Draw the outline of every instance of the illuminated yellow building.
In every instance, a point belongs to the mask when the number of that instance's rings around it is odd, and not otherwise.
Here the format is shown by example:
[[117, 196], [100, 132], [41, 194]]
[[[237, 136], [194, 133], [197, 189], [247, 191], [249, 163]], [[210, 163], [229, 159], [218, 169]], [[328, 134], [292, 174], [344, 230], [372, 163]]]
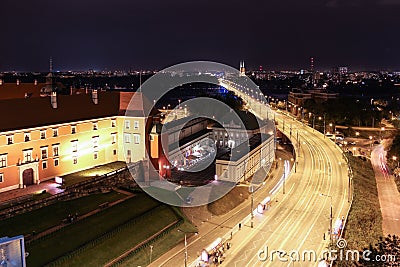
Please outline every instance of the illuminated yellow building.
[[[110, 92], [98, 92], [94, 90], [89, 94], [67, 95], [57, 95], [54, 91], [50, 96], [40, 97], [5, 99], [0, 100], [0, 112], [2, 119], [0, 126], [0, 192], [31, 185], [63, 175], [114, 161], [137, 162], [145, 157], [146, 142], [145, 127], [146, 120], [143, 109], [143, 97], [141, 93]], [[128, 111], [128, 103], [133, 99], [134, 103]]]

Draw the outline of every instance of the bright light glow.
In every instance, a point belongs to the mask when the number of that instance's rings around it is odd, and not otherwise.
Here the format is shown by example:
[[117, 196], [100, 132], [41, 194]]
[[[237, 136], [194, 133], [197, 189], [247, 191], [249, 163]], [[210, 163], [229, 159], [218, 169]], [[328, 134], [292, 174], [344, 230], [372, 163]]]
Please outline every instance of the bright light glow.
[[63, 182], [63, 178], [58, 176], [55, 177], [55, 182], [58, 184], [62, 184]]

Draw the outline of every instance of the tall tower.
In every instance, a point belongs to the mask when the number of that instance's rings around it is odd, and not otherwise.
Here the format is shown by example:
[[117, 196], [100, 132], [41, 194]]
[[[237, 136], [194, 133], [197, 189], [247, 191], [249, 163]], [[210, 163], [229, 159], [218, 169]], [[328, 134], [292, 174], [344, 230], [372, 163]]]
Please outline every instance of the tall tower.
[[240, 66], [239, 70], [240, 72], [240, 76], [245, 76], [245, 63], [243, 59], [241, 62], [240, 60]]
[[49, 63], [49, 72], [46, 77], [46, 81], [45, 88], [44, 86], [41, 90], [41, 94], [42, 96], [46, 96], [50, 95], [53, 90], [53, 61], [51, 57], [50, 56]]
[[314, 72], [314, 58], [312, 57], [310, 57], [310, 72]]

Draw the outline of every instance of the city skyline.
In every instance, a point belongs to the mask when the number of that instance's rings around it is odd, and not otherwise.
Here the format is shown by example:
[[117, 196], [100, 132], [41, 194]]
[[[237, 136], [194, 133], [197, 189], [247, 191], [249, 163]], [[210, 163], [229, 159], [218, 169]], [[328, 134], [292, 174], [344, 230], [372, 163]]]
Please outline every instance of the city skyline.
[[2, 10], [8, 11], [0, 17], [0, 22], [4, 27], [3, 36], [7, 36], [7, 41], [0, 44], [1, 53], [0, 71], [48, 71], [48, 57], [55, 58], [55, 70], [85, 70], [90, 69], [103, 70], [126, 69], [161, 69], [177, 63], [196, 60], [210, 60], [236, 66], [240, 60], [245, 60], [247, 69], [257, 69], [261, 64], [265, 70], [284, 69], [308, 69], [310, 65], [310, 56], [314, 58], [315, 70], [323, 70], [338, 66], [349, 66], [351, 70], [400, 70], [400, 54], [396, 48], [399, 40], [395, 33], [400, 23], [397, 14], [400, 7], [399, 2], [390, 0], [348, 1], [333, 0], [325, 1], [308, 1], [301, 4], [291, 0], [280, 2], [261, 3], [254, 1], [243, 3], [236, 1], [221, 1], [212, 4], [205, 1], [198, 1], [190, 4], [177, 0], [167, 2], [155, 1], [149, 3], [120, 0], [112, 3], [108, 1], [73, 1], [52, 3], [44, 0], [40, 0], [33, 3], [26, 1], [2, 1]]

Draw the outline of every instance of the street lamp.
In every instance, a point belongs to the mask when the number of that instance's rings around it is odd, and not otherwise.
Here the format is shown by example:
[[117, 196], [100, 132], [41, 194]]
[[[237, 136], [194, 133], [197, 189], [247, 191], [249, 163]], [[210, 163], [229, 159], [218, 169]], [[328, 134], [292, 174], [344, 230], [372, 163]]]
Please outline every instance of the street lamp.
[[150, 245], [150, 265], [152, 261], [152, 259], [153, 245]]
[[332, 196], [321, 193], [320, 192], [320, 196], [327, 197], [331, 198], [330, 199], [330, 226], [329, 230], [330, 234], [330, 244], [332, 244], [332, 217], [333, 213], [332, 202]]
[[191, 233], [198, 234], [198, 232], [187, 232], [180, 229], [176, 229], [180, 232], [184, 233], [184, 240], [185, 244], [184, 242], [185, 247], [184, 254], [185, 258], [184, 259], [184, 267], [187, 267], [188, 256], [187, 251], [187, 234]]
[[[395, 163], [397, 161], [397, 157], [395, 156], [392, 157], [392, 158]], [[399, 167], [399, 162], [397, 162], [397, 167]]]
[[381, 142], [382, 138], [382, 133], [385, 129], [385, 127], [381, 127], [380, 132], [380, 138], [379, 138]]

